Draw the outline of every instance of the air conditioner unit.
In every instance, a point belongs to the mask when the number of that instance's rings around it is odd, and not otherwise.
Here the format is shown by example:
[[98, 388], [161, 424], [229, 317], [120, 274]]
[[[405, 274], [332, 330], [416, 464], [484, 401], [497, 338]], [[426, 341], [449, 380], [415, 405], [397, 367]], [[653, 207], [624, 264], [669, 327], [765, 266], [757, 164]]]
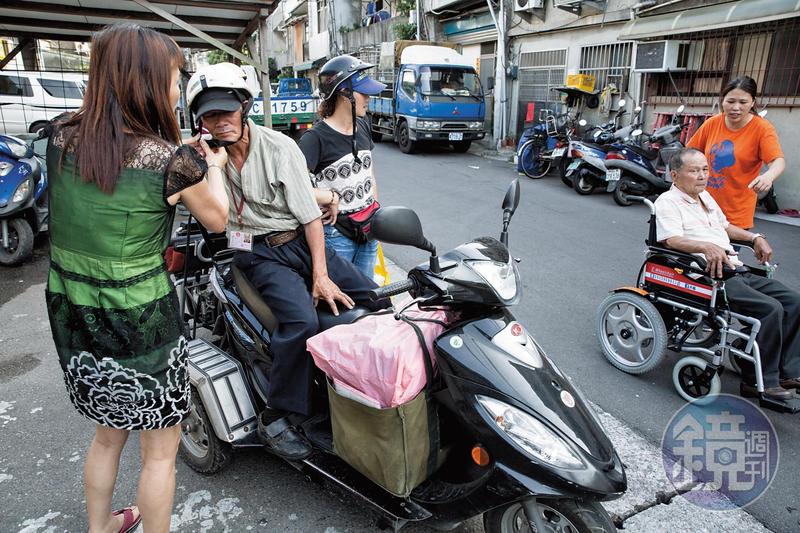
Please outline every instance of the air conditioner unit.
[[694, 70], [701, 63], [703, 46], [696, 47], [693, 41], [666, 40], [662, 41], [644, 42], [637, 44], [636, 56], [634, 70], [638, 72], [657, 72]]
[[532, 9], [542, 9], [544, 6], [544, 0], [514, 0], [514, 8], [515, 12], [520, 12], [529, 11]]

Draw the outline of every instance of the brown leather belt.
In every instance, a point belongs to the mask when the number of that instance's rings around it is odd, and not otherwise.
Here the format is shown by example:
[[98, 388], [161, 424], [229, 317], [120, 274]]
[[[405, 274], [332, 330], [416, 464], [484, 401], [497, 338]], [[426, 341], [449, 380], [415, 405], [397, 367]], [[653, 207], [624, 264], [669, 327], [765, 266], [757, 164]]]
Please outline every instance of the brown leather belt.
[[290, 242], [296, 238], [301, 234], [300, 228], [292, 230], [261, 235], [256, 236], [256, 240], [263, 240], [266, 245], [270, 247], [277, 247]]

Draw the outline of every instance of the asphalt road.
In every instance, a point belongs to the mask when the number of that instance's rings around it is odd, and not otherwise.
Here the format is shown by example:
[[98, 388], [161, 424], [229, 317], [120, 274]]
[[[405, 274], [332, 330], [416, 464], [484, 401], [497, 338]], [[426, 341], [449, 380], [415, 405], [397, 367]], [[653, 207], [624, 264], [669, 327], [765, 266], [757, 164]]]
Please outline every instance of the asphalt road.
[[[604, 193], [581, 198], [553, 176], [535, 181], [521, 177], [522, 199], [511, 226], [510, 242], [513, 255], [519, 258], [525, 298], [515, 311], [555, 361], [592, 400], [657, 444], [668, 420], [683, 403], [673, 390], [667, 362], [650, 375], [638, 378], [625, 375], [604, 362], [594, 335], [594, 311], [609, 289], [634, 282], [644, 248], [647, 213], [640, 205], [621, 209]], [[46, 269], [46, 243], [39, 243], [33, 262], [16, 269], [0, 269], [0, 501], [0, 531], [48, 532], [86, 530], [80, 477], [82, 461], [93, 429], [68, 404], [49, 332], [43, 298]], [[326, 492], [283, 463], [263, 453], [240, 451], [226, 470], [211, 479], [200, 476], [179, 463], [173, 531], [273, 531], [342, 533], [376, 531], [374, 518], [358, 502]], [[385, 205], [406, 205], [418, 211], [427, 236], [442, 252], [476, 236], [500, 234], [500, 204], [508, 183], [517, 176], [510, 164], [444, 151], [405, 156], [392, 144], [377, 145], [375, 151], [381, 201]], [[749, 508], [750, 512], [775, 531], [797, 531], [800, 505], [796, 483], [799, 474], [797, 418], [769, 413], [781, 439], [780, 473], [767, 494]], [[781, 265], [779, 277], [792, 286], [800, 287], [800, 255], [796, 249], [800, 228], [759, 221], [757, 229], [769, 236]], [[125, 451], [114, 504], [121, 507], [134, 499], [138, 453], [135, 441]], [[406, 269], [427, 259], [423, 251], [386, 245], [385, 254]], [[736, 393], [735, 376], [723, 377], [723, 391]], [[483, 528], [475, 519], [458, 531], [479, 533]], [[413, 532], [430, 531], [425, 528], [412, 528]]]

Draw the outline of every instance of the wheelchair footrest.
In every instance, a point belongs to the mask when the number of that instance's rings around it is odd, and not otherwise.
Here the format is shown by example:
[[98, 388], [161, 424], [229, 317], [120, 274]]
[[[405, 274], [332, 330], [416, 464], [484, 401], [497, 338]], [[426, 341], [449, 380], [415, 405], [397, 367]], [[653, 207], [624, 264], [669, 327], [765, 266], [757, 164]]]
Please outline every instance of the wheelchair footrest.
[[787, 400], [777, 400], [760, 395], [759, 396], [759, 406], [763, 408], [772, 410], [777, 412], [793, 414], [800, 412], [800, 398]]

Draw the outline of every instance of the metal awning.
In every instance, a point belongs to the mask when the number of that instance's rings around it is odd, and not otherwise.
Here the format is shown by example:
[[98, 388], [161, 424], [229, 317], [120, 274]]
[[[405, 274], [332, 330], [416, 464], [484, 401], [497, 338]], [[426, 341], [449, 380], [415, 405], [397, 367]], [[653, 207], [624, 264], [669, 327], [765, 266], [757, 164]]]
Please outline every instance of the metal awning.
[[[184, 48], [213, 48], [208, 42], [133, 0], [0, 0], [0, 36], [10, 37], [72, 41], [89, 41], [92, 33], [106, 25], [125, 20], [156, 29], [173, 37]], [[274, 9], [279, 0], [152, 0], [151, 4], [204, 32], [218, 41], [239, 51], [247, 39], [258, 27], [260, 16], [265, 16]]]
[[689, 9], [680, 12], [643, 17], [630, 21], [623, 26], [618, 37], [619, 40], [640, 40], [678, 34], [726, 28], [748, 24], [756, 24], [793, 17], [800, 16], [800, 0], [739, 0], [739, 1]]

